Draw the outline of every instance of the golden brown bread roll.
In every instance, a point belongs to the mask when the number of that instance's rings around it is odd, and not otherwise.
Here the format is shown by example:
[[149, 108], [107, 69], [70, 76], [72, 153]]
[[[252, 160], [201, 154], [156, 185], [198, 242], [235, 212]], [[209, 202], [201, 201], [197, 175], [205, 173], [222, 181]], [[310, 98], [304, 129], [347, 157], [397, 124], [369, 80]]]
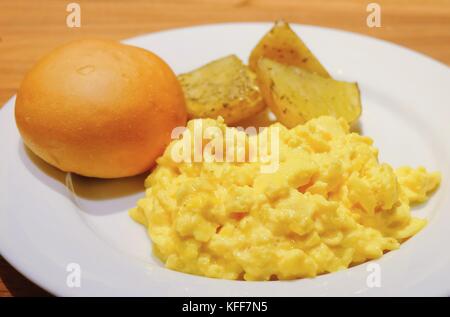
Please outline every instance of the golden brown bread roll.
[[105, 40], [82, 40], [70, 43], [56, 49], [39, 61], [25, 77], [18, 92], [15, 107], [16, 123], [26, 145], [36, 154], [47, 162], [64, 171], [73, 172], [86, 176], [105, 178], [112, 178], [136, 175], [149, 169], [170, 141], [170, 133], [175, 126], [184, 126], [186, 121], [186, 108], [181, 88], [176, 77], [167, 64], [154, 54], [143, 49]]

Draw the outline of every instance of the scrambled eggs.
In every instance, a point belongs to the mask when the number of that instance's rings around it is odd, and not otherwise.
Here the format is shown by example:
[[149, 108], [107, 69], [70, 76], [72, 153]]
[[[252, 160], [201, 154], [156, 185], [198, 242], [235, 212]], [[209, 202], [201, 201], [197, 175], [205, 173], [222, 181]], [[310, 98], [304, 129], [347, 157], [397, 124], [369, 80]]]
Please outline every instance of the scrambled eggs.
[[[380, 164], [370, 138], [349, 132], [347, 122], [330, 117], [321, 117], [290, 129], [275, 123], [280, 130], [280, 161], [278, 170], [273, 174], [260, 174], [259, 163], [176, 163], [171, 158], [170, 149], [178, 140], [173, 141], [158, 161], [158, 166], [146, 181], [146, 195], [130, 213], [132, 218], [146, 226], [153, 243], [153, 251], [169, 269], [216, 278], [254, 280], [293, 279], [314, 276], [347, 268], [351, 265], [381, 257], [384, 252], [397, 249], [401, 243], [421, 230], [426, 224], [426, 220], [411, 217], [410, 204], [426, 201], [428, 194], [440, 184], [439, 173], [429, 173], [422, 167], [417, 168], [403, 167], [396, 170], [386, 164]], [[211, 126], [226, 128], [222, 120], [199, 119]], [[192, 120], [187, 127], [192, 130]]]

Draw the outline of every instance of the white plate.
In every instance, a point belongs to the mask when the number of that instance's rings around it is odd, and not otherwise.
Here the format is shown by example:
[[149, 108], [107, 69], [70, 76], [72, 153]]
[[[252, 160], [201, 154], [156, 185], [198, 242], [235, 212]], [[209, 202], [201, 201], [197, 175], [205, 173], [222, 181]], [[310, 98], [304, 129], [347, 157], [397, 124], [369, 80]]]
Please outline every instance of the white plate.
[[[400, 249], [389, 253], [377, 261], [381, 269], [381, 288], [369, 288], [366, 282], [369, 273], [365, 265], [311, 279], [291, 281], [253, 282], [217, 280], [170, 271], [150, 254], [151, 245], [143, 227], [133, 222], [126, 212], [142, 194], [142, 177], [119, 181], [105, 181], [87, 182], [79, 178], [75, 178], [75, 189], [85, 197], [74, 199], [64, 185], [64, 174], [43, 163], [25, 150], [15, 126], [13, 111], [14, 99], [10, 100], [0, 112], [1, 163], [0, 168], [0, 252], [10, 263], [31, 280], [55, 295], [213, 296], [218, 295], [249, 296], [373, 295], [450, 295], [450, 203], [449, 199], [450, 125], [450, 73], [448, 67], [413, 51], [382, 41], [346, 32], [316, 27], [295, 25], [294, 30], [298, 32], [334, 77], [358, 82], [362, 93], [363, 109], [361, 124], [363, 133], [374, 138], [375, 144], [380, 150], [380, 159], [395, 165], [423, 165], [432, 170], [441, 170], [443, 177], [442, 185], [429, 202], [413, 211], [430, 219], [429, 225], [420, 233], [402, 245]], [[154, 51], [166, 60], [176, 72], [188, 71], [211, 60], [234, 53], [246, 61], [251, 49], [272, 24], [266, 23], [210, 25], [173, 30], [136, 37], [124, 42]], [[71, 288], [66, 285], [68, 263], [78, 263], [81, 268], [81, 288]]]

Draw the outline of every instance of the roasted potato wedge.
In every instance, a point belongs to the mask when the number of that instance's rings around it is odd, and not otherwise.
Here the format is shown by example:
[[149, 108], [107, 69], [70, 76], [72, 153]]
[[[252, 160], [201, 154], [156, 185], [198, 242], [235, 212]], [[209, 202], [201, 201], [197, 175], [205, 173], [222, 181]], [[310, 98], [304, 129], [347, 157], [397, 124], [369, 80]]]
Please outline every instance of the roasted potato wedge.
[[305, 122], [310, 119], [324, 115], [330, 115], [336, 117], [342, 117], [350, 123], [357, 119], [361, 113], [361, 104], [358, 86], [356, 83], [352, 83], [334, 80], [330, 78], [325, 78], [297, 67], [285, 65], [269, 59], [259, 59], [257, 70], [258, 81], [264, 100], [276, 116], [281, 123], [290, 128]]
[[179, 75], [178, 77], [184, 92], [186, 100], [189, 118], [215, 118], [218, 116], [222, 116], [227, 124], [232, 124], [249, 117], [263, 110], [265, 106], [256, 81], [256, 76], [236, 55], [231, 55], [214, 61], [195, 70], [189, 73]]
[[327, 71], [304, 43], [290, 27], [289, 24], [281, 21], [275, 23], [272, 29], [263, 37], [252, 51], [249, 60], [249, 67], [254, 71], [256, 71], [258, 60], [262, 58], [268, 58], [276, 61], [280, 63], [298, 67], [317, 74], [321, 76], [329, 78], [330, 76]]

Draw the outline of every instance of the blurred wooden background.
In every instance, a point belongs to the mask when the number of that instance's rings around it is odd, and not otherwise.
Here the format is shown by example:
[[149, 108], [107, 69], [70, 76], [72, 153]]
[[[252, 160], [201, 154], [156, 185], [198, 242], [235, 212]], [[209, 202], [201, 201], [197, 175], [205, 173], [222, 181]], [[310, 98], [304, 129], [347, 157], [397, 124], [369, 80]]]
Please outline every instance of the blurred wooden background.
[[[428, 55], [450, 66], [450, 0], [313, 0], [141, 0], [77, 0], [73, 1], [53, 0], [0, 0], [0, 106], [14, 94], [24, 74], [39, 57], [61, 43], [86, 36], [116, 39], [121, 39], [140, 34], [177, 27], [219, 22], [240, 21], [271, 21], [282, 19], [292, 22], [332, 27], [370, 35], [397, 43]], [[0, 296], [44, 296], [48, 294], [30, 282], [14, 269], [0, 256]], [[71, 1], [81, 5], [81, 28], [67, 28], [66, 23], [66, 7]], [[376, 2], [381, 6], [382, 24], [381, 28], [369, 28], [366, 23], [367, 14], [366, 7], [370, 2]]]

